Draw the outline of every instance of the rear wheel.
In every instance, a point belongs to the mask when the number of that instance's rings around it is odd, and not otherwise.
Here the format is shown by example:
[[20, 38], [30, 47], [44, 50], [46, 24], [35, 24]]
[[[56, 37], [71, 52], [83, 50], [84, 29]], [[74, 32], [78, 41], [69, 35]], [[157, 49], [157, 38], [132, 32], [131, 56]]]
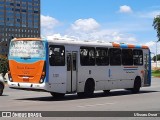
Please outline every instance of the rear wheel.
[[78, 97], [82, 98], [83, 96], [84, 98], [84, 92], [79, 92], [77, 93]]
[[58, 93], [50, 92], [52, 96], [56, 98], [60, 98], [64, 97], [65, 94], [63, 93]]
[[134, 82], [134, 87], [131, 89], [132, 93], [138, 93], [140, 90], [141, 85], [141, 81], [140, 77], [136, 77], [136, 78]]
[[85, 92], [79, 92], [77, 93], [78, 97], [92, 97], [95, 89], [95, 84], [93, 79], [88, 79], [85, 84], [84, 91]]
[[4, 87], [1, 83], [0, 86], [0, 96], [2, 96]]
[[95, 84], [93, 80], [92, 79], [88, 79], [90, 80], [87, 80], [85, 84], [84, 93], [85, 97], [92, 97], [95, 89]]

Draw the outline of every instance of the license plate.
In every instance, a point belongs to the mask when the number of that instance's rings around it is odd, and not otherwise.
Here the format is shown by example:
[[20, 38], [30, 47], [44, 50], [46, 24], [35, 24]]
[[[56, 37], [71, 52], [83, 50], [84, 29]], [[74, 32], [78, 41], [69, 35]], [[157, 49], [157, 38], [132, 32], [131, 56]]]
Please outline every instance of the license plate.
[[29, 82], [29, 77], [23, 77], [23, 82]]

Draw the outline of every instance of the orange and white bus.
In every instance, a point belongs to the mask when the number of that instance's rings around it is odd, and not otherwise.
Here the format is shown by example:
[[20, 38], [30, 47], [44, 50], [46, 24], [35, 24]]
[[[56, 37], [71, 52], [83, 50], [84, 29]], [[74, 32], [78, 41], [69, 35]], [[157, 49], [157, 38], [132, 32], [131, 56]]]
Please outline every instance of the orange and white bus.
[[134, 94], [140, 91], [140, 87], [151, 86], [151, 64], [150, 51], [148, 47], [141, 45], [121, 44], [115, 43], [93, 42], [78, 41], [60, 40], [47, 40], [39, 38], [15, 38], [11, 41], [9, 51], [9, 69], [8, 76], [9, 74], [9, 79], [8, 83], [10, 88], [26, 90], [43, 91], [50, 92], [52, 96], [59, 97], [69, 93], [76, 93], [80, 96], [92, 96], [95, 91], [102, 90], [106, 93], [113, 89], [124, 89], [131, 90]]

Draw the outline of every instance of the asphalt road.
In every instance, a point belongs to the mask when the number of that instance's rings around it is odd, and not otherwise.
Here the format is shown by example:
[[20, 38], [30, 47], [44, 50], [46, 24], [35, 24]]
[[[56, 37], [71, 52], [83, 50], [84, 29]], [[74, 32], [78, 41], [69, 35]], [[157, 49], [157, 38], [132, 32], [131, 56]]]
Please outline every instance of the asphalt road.
[[[17, 90], [11, 89], [6, 86], [3, 96], [0, 96], [0, 111], [160, 111], [160, 78], [152, 78], [152, 86], [150, 87], [142, 87], [140, 93], [136, 94], [132, 94], [130, 91], [122, 90], [124, 89], [116, 90], [112, 90], [110, 94], [108, 95], [104, 95], [102, 91], [96, 91], [93, 98], [78, 98], [76, 94], [71, 94], [67, 95], [62, 99], [56, 99], [51, 96], [50, 93], [40, 92], [27, 91]], [[117, 119], [121, 119], [124, 120], [129, 118], [116, 118]], [[134, 118], [130, 118], [132, 120], [137, 120], [137, 118], [132, 117]], [[96, 120], [96, 118], [92, 118], [92, 120]], [[87, 118], [83, 118], [83, 119], [90, 120]], [[97, 118], [100, 119], [107, 119], [105, 118]], [[160, 118], [154, 118], [154, 120], [157, 119], [157, 120]], [[110, 120], [114, 119], [116, 119], [114, 118], [110, 118]], [[53, 118], [55, 119], [59, 119], [59, 117], [57, 118]], [[70, 119], [68, 118], [62, 118], [65, 119]], [[151, 118], [146, 118], [149, 119], [153, 119]], [[77, 118], [77, 119], [81, 119], [81, 118]]]

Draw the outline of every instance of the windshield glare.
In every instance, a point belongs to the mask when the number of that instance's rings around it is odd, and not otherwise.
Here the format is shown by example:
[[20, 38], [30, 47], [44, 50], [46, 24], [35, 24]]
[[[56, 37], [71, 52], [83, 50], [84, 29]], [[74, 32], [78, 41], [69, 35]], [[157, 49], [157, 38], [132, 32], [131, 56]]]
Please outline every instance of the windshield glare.
[[35, 57], [42, 58], [46, 55], [45, 54], [44, 45], [42, 41], [12, 41], [10, 45], [10, 56], [13, 57], [29, 58]]

